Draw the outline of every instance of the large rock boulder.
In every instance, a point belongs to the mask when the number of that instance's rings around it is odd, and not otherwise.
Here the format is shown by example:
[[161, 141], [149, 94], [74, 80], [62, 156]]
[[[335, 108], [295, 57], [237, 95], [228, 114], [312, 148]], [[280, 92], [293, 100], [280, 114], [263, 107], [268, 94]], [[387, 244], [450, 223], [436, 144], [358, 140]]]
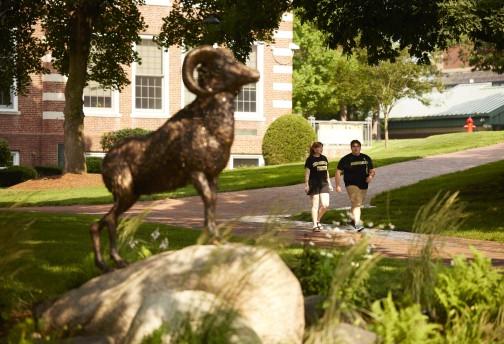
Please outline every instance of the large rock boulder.
[[[167, 324], [173, 328], [177, 314], [187, 314], [196, 326], [206, 313], [232, 310], [236, 315], [230, 322], [231, 328], [238, 328], [251, 334], [251, 338], [255, 338], [254, 334], [264, 343], [301, 343], [304, 329], [304, 319], [303, 298], [299, 282], [276, 253], [260, 248], [234, 244], [219, 246], [191, 246], [175, 252], [166, 252], [131, 265], [127, 268], [94, 278], [79, 288], [66, 293], [42, 314], [42, 323], [46, 330], [61, 328], [66, 325], [70, 328], [81, 326], [85, 335], [114, 337], [115, 343], [139, 343], [144, 336], [148, 335], [161, 324]], [[164, 342], [170, 342], [170, 337], [166, 336]]]

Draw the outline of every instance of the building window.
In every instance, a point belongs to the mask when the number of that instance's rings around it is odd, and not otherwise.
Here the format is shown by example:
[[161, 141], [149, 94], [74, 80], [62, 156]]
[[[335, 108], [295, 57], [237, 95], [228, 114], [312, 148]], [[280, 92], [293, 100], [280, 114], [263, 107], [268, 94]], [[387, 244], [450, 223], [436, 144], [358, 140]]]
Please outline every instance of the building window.
[[135, 108], [138, 109], [159, 110], [163, 109], [163, 86], [164, 82], [163, 59], [163, 52], [158, 45], [151, 40], [147, 39], [143, 39], [140, 44], [137, 45], [137, 50], [141, 58], [141, 64], [137, 64], [135, 82]]
[[254, 154], [250, 155], [242, 154], [244, 155], [241, 154], [237, 155], [231, 155], [228, 167], [231, 169], [243, 167], [247, 167], [264, 166], [264, 160], [263, 156], [259, 154], [257, 155]]
[[238, 128], [236, 129], [235, 130], [235, 135], [240, 136], [257, 136], [258, 132], [257, 133], [257, 129], [244, 129]]
[[84, 90], [83, 94], [84, 112], [86, 116], [97, 117], [119, 117], [119, 91], [103, 88], [98, 82], [90, 81]]
[[17, 111], [17, 97], [12, 90], [0, 90], [0, 111], [7, 111], [11, 112], [13, 111]]
[[112, 90], [108, 89], [104, 89], [100, 84], [94, 81], [90, 81], [84, 90], [84, 107], [91, 108], [112, 108]]
[[59, 168], [64, 169], [65, 164], [64, 149], [64, 144], [57, 144], [57, 163]]
[[[235, 99], [235, 112], [257, 112], [257, 90], [256, 83], [244, 85], [238, 95]], [[257, 46], [254, 45], [252, 51], [249, 56], [246, 62], [247, 66], [257, 69]]]
[[7, 108], [13, 107], [12, 106], [12, 100], [11, 93], [8, 91], [6, 91], [0, 90], [0, 107]]
[[233, 168], [248, 167], [254, 167], [259, 166], [259, 159], [257, 158], [234, 158], [233, 161]]
[[19, 166], [20, 164], [20, 155], [19, 151], [11, 151], [12, 161], [12, 165], [15, 166]]

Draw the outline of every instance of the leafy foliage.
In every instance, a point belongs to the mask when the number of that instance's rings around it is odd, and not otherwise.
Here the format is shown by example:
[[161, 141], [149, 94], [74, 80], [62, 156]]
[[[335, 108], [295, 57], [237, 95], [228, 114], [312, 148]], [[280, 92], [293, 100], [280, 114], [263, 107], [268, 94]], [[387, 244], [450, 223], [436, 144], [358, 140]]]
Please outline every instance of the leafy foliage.
[[6, 140], [0, 139], [0, 166], [8, 166], [12, 164], [12, 158], [9, 146]]
[[27, 166], [11, 166], [5, 169], [0, 170], [0, 186], [5, 187], [11, 186], [37, 177], [37, 171], [31, 167]]
[[420, 305], [416, 304], [406, 307], [398, 309], [395, 305], [390, 292], [386, 299], [380, 300], [374, 302], [371, 308], [374, 321], [371, 327], [380, 337], [382, 344], [393, 344], [397, 343], [410, 344], [440, 343], [439, 325], [429, 323], [428, 317], [421, 312]]
[[35, 171], [36, 170], [39, 177], [52, 176], [61, 175], [62, 173], [62, 169], [56, 166], [34, 166]]
[[20, 93], [26, 92], [28, 86], [31, 82], [31, 78], [30, 74], [48, 72], [48, 71], [40, 62], [40, 58], [47, 52], [47, 46], [42, 40], [34, 35], [36, 28], [37, 20], [45, 13], [44, 0], [5, 0], [0, 2], [0, 90], [6, 92], [13, 88]]
[[[85, 81], [94, 80], [105, 86], [116, 88], [129, 84], [129, 80], [124, 70], [124, 66], [138, 60], [138, 55], [133, 49], [133, 43], [138, 43], [140, 39], [139, 32], [146, 27], [138, 7], [145, 2], [141, 0], [132, 0], [108, 1], [103, 0], [83, 1], [76, 1], [56, 0], [47, 3], [47, 15], [43, 18], [42, 23], [53, 58], [52, 64], [61, 74], [68, 75], [70, 71], [70, 61], [75, 57], [74, 53], [80, 53], [79, 49], [73, 42], [80, 33], [88, 36], [83, 39], [90, 45], [82, 50], [85, 55], [87, 47], [88, 56], [80, 56], [87, 64], [87, 73]], [[79, 22], [83, 17], [87, 24]], [[76, 31], [78, 25], [81, 25], [80, 31]]]
[[435, 298], [434, 290], [438, 273], [438, 262], [435, 257], [438, 252], [438, 245], [436, 242], [437, 235], [447, 230], [455, 230], [459, 228], [467, 217], [464, 206], [458, 199], [458, 192], [441, 194], [439, 191], [434, 198], [420, 208], [416, 214], [412, 230], [415, 233], [423, 235], [415, 244], [411, 250], [404, 281], [405, 291], [406, 289], [405, 298], [410, 298], [415, 302], [420, 304], [424, 310], [435, 316], [433, 305]]
[[[203, 44], [211, 44], [215, 43], [222, 44], [230, 48], [240, 61], [245, 61], [252, 48], [252, 44], [256, 41], [272, 41], [273, 31], [279, 27], [282, 14], [290, 8], [290, 1], [283, 0], [279, 1], [217, 0], [205, 1], [193, 0], [175, 1], [171, 11], [163, 21], [162, 31], [158, 38], [158, 42], [166, 47], [173, 45], [192, 47]], [[210, 18], [216, 18], [220, 23], [207, 23]]]
[[103, 134], [100, 140], [101, 147], [104, 151], [108, 151], [119, 142], [124, 139], [131, 137], [139, 137], [144, 136], [150, 133], [152, 131], [141, 128], [126, 128], [117, 131], [109, 132]]
[[504, 276], [491, 266], [492, 261], [473, 249], [474, 260], [470, 261], [462, 257], [456, 257], [453, 261], [453, 267], [439, 274], [435, 292], [444, 313], [446, 321], [445, 330], [448, 343], [504, 343]]
[[367, 60], [374, 65], [383, 60], [395, 61], [405, 49], [421, 63], [430, 63], [432, 52], [444, 49], [465, 36], [473, 43], [472, 62], [477, 68], [494, 70], [503, 73], [504, 26], [502, 18], [504, 11], [501, 0], [478, 1], [470, 0], [415, 0], [411, 1], [389, 0], [368, 1], [334, 0], [313, 1], [307, 0], [295, 0], [292, 5], [303, 10], [299, 12], [303, 20], [312, 21], [327, 34], [327, 42], [332, 49], [340, 45], [347, 54], [361, 47], [367, 51]]
[[298, 115], [285, 115], [276, 119], [268, 128], [263, 138], [262, 151], [265, 161], [267, 165], [273, 165], [301, 161], [306, 157], [310, 144], [316, 139], [314, 131], [306, 119]]
[[86, 157], [86, 168], [88, 173], [102, 173], [102, 166], [103, 158], [99, 157]]

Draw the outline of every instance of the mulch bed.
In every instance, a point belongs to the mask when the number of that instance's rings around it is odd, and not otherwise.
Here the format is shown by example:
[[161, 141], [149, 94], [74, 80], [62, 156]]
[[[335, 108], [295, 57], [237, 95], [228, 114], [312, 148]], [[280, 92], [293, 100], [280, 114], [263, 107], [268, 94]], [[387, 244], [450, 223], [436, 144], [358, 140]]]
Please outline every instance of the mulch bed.
[[69, 173], [59, 176], [46, 177], [30, 180], [10, 187], [9, 190], [30, 190], [53, 189], [81, 188], [103, 186], [103, 183], [101, 174], [75, 174]]

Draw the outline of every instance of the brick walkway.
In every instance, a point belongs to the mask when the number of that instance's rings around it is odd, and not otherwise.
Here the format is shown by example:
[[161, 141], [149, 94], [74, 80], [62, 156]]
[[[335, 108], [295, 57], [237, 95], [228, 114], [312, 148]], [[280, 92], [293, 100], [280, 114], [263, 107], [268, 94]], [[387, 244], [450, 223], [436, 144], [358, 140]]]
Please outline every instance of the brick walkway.
[[[217, 214], [219, 221], [232, 223], [234, 229], [237, 233], [254, 235], [263, 228], [264, 224], [239, 220], [245, 216], [262, 216], [269, 215], [275, 217], [282, 214], [291, 214], [310, 209], [309, 198], [303, 193], [303, 185], [290, 186], [222, 193], [218, 196]], [[377, 175], [368, 192], [368, 198], [385, 191], [412, 184], [422, 180], [449, 173], [455, 172], [502, 159], [504, 155], [504, 143], [491, 146], [446, 154], [384, 166], [377, 169]], [[199, 197], [187, 197], [187, 198], [142, 202], [137, 203], [128, 213], [136, 214], [149, 210], [147, 221], [197, 228], [201, 228], [203, 220], [203, 206]], [[473, 246], [493, 259], [497, 265], [504, 264], [504, 244], [492, 242], [445, 237], [443, 241], [442, 257], [449, 258], [456, 254], [470, 255], [469, 247]], [[396, 257], [407, 257], [413, 241], [410, 233], [374, 230], [367, 233], [376, 250], [387, 256]], [[307, 237], [319, 245], [350, 244], [359, 238], [359, 234], [342, 233], [329, 239], [327, 233], [312, 233], [308, 230], [309, 224], [286, 223], [282, 224], [297, 241]], [[24, 210], [59, 213], [103, 214], [109, 209], [109, 205], [97, 205], [93, 206], [74, 206], [22, 208]], [[331, 193], [331, 207], [348, 207], [348, 199], [345, 193]]]

